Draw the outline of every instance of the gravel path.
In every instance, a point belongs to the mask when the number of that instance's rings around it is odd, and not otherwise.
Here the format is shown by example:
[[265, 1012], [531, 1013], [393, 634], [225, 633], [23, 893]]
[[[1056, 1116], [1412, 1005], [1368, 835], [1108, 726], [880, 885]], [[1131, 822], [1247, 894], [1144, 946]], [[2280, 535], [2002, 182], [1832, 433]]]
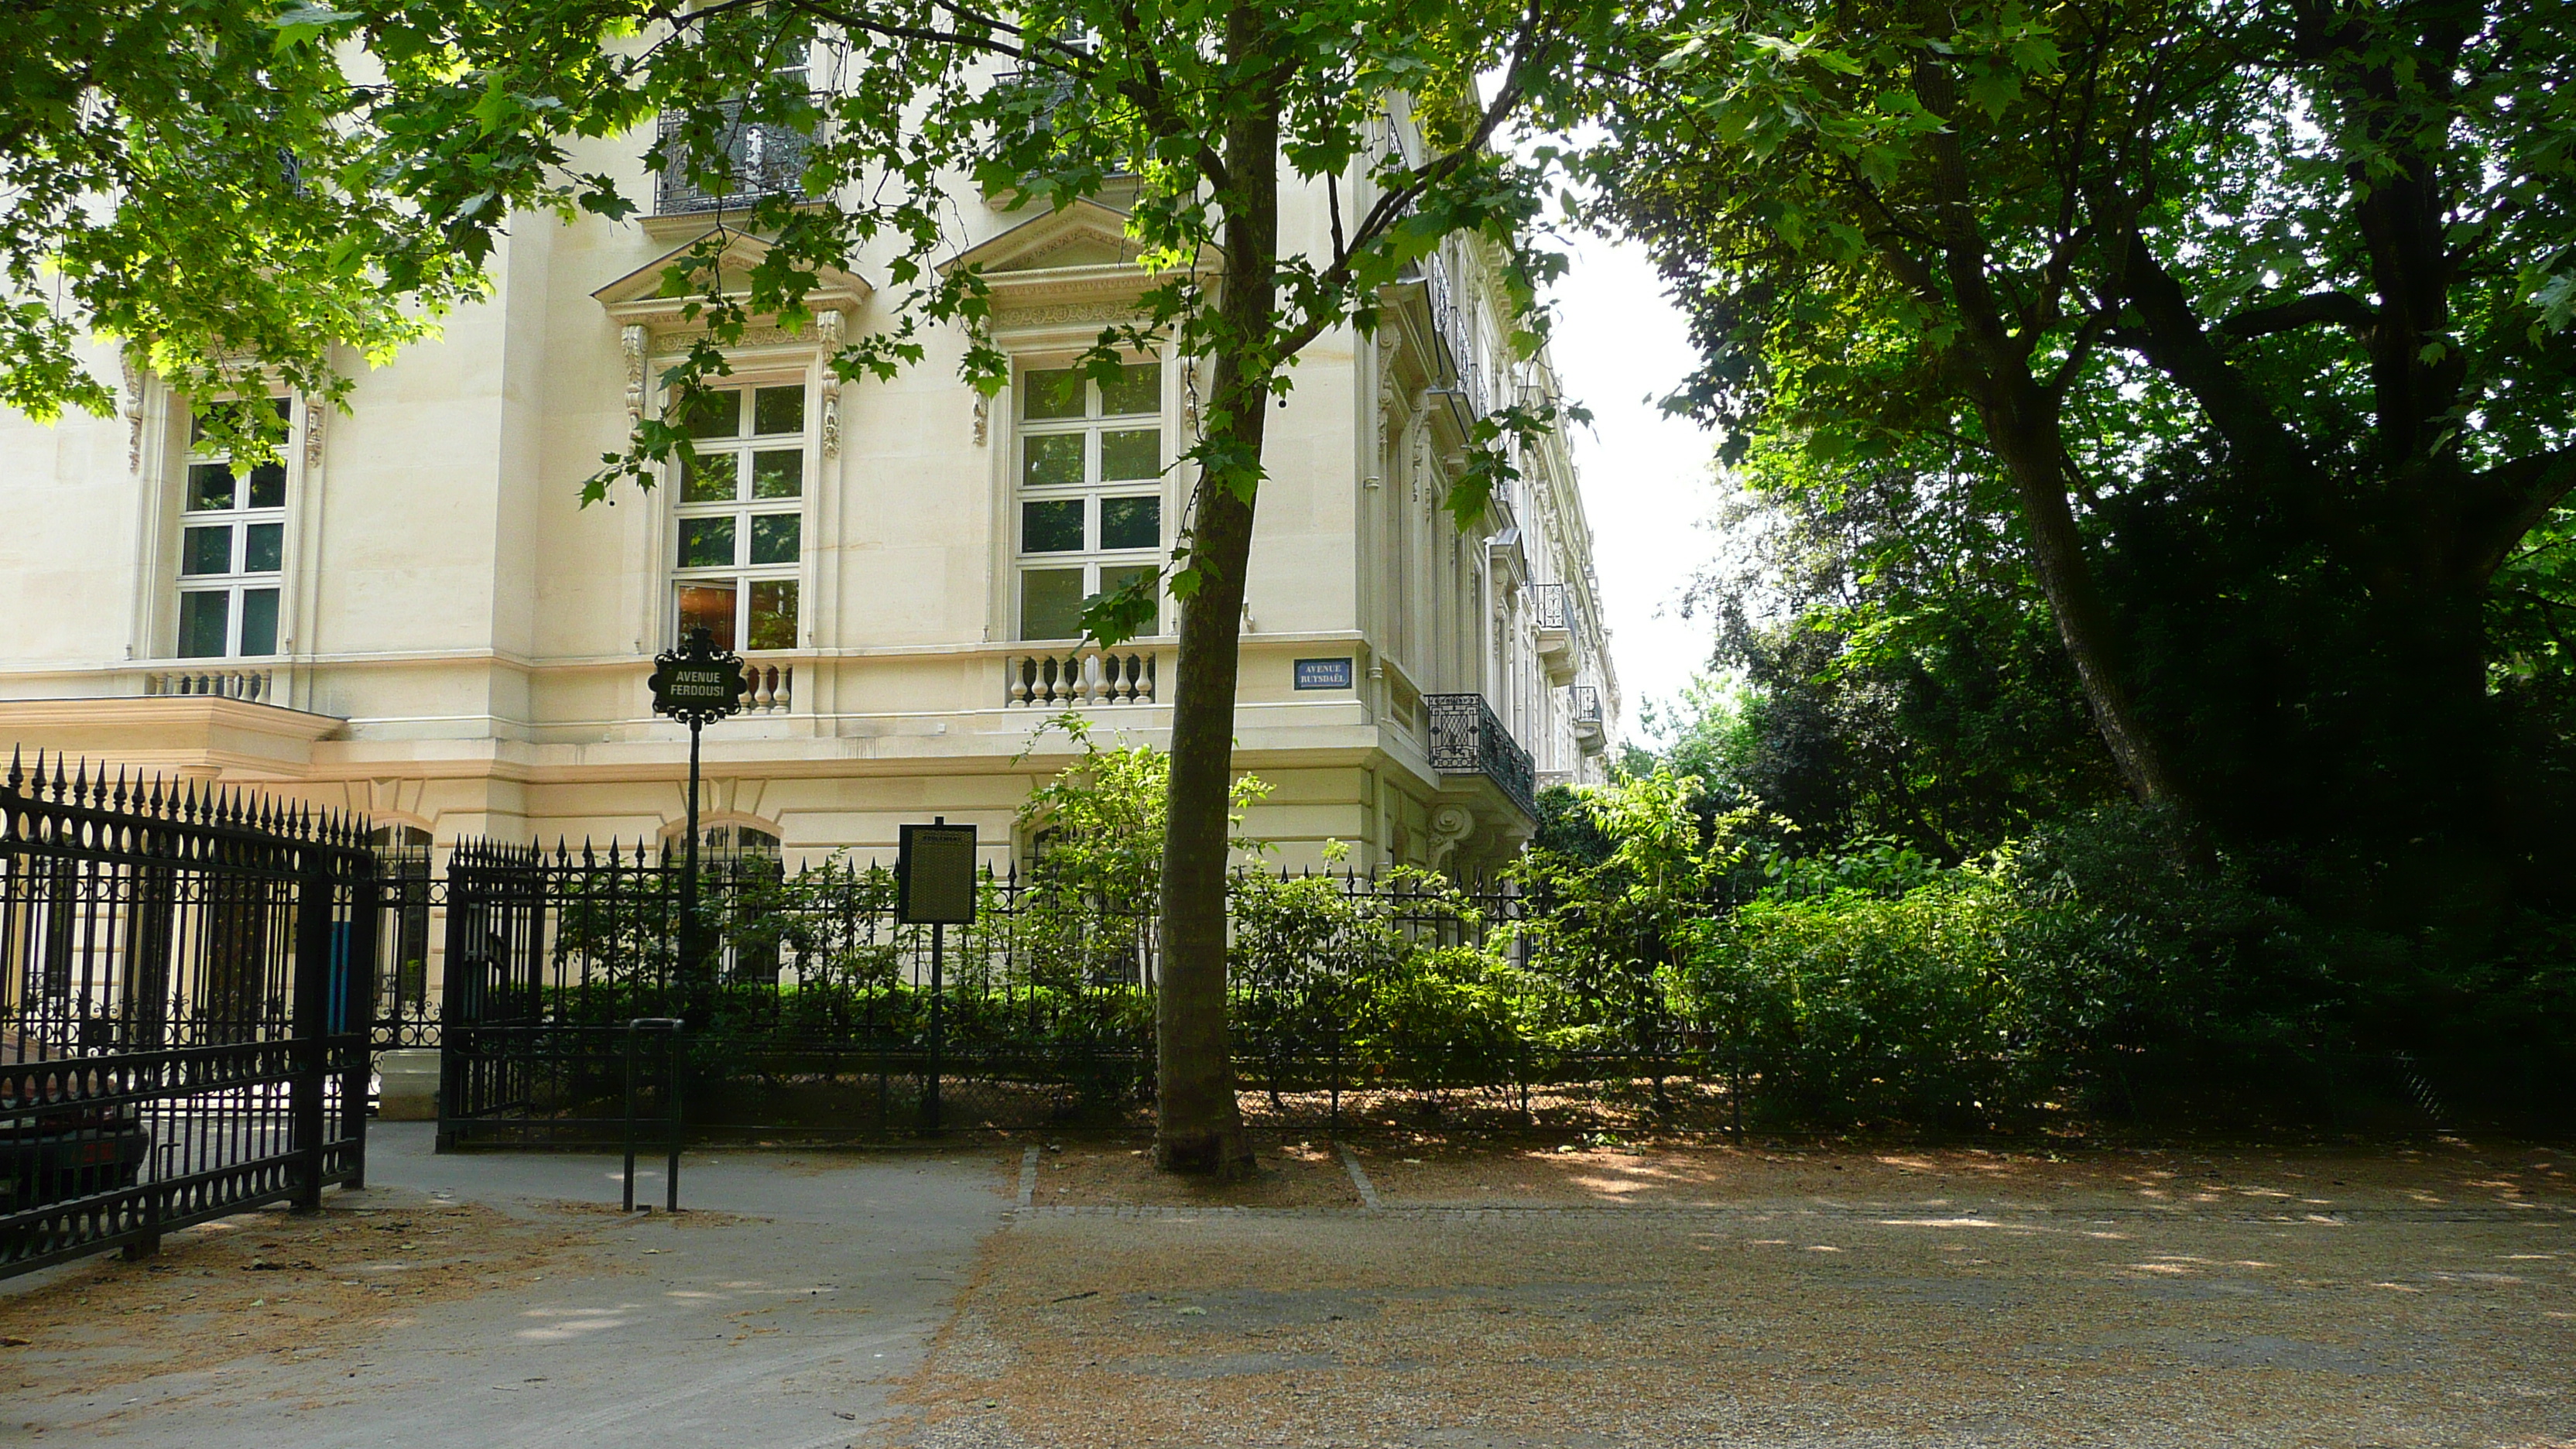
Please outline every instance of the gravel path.
[[2556, 1155], [2540, 1152], [2113, 1154], [2056, 1160], [1975, 1153], [1580, 1152], [1386, 1144], [1354, 1152], [1382, 1206], [1366, 1209], [1348, 1176], [1331, 1203], [1320, 1153], [1284, 1163], [1273, 1179], [1208, 1202], [1117, 1201], [1116, 1147], [1072, 1145], [1041, 1157], [1030, 1208], [986, 1244], [958, 1313], [877, 1442], [931, 1449], [1072, 1449], [1076, 1446], [1451, 1446], [1455, 1449], [1603, 1449], [1616, 1445], [2576, 1445], [2576, 1203]]

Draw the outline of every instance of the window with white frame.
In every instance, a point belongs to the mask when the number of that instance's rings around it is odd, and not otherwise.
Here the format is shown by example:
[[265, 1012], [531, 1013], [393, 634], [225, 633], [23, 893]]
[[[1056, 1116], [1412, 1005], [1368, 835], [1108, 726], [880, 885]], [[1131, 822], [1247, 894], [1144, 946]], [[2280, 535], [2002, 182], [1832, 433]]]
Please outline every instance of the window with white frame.
[[1018, 637], [1035, 641], [1079, 638], [1083, 600], [1159, 569], [1163, 544], [1162, 373], [1158, 363], [1130, 363], [1109, 383], [1092, 382], [1071, 369], [1031, 369], [1021, 372], [1018, 389]]
[[695, 459], [682, 459], [674, 495], [674, 597], [677, 635], [684, 640], [692, 629], [706, 628], [720, 649], [768, 650], [797, 648], [807, 454], [805, 385], [797, 383], [703, 390], [674, 418], [693, 441]]
[[[278, 654], [286, 508], [286, 470], [282, 459], [238, 468], [229, 453], [209, 448], [204, 419], [193, 420], [183, 500], [177, 575], [178, 609], [177, 657], [189, 658], [258, 657]], [[269, 400], [281, 421], [291, 418], [288, 399]]]

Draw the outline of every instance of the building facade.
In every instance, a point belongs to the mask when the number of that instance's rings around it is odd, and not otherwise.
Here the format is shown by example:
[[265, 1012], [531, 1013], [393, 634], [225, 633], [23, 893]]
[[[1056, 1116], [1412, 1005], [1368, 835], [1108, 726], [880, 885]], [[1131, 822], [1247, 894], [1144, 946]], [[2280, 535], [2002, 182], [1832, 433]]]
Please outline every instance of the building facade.
[[[974, 821], [999, 859], [1029, 788], [1068, 757], [1048, 717], [1079, 709], [1104, 739], [1159, 743], [1167, 733], [1176, 619], [1114, 651], [1079, 643], [1079, 601], [1168, 551], [1190, 482], [1183, 466], [1205, 364], [1139, 355], [1114, 386], [1073, 382], [1064, 368], [1148, 284], [1114, 204], [1013, 214], [961, 192], [967, 262], [985, 268], [1012, 380], [990, 400], [956, 378], [962, 332], [893, 382], [841, 382], [823, 360], [890, 310], [861, 271], [827, 278], [804, 328], [753, 327], [714, 403], [687, 419], [699, 462], [585, 508], [579, 486], [663, 400], [655, 378], [695, 335], [680, 300], [660, 296], [664, 261], [727, 220], [720, 202], [628, 162], [655, 207], [636, 222], [524, 220], [496, 256], [490, 301], [447, 318], [443, 337], [359, 377], [345, 410], [276, 396], [291, 433], [281, 462], [237, 467], [193, 435], [190, 401], [127, 366], [120, 417], [41, 424], [0, 412], [0, 492], [18, 526], [0, 539], [0, 582], [15, 626], [0, 647], [0, 740], [362, 812], [409, 850], [478, 837], [568, 842], [671, 838], [686, 810], [686, 731], [650, 712], [650, 657], [701, 625], [748, 659], [749, 710], [705, 733], [704, 828], [802, 857], [889, 854], [904, 820]], [[1245, 620], [1237, 763], [1272, 786], [1244, 827], [1296, 864], [1343, 840], [1355, 864], [1490, 868], [1528, 837], [1534, 788], [1599, 778], [1619, 707], [1576, 480], [1561, 439], [1527, 450], [1522, 480], [1464, 528], [1440, 506], [1478, 413], [1556, 389], [1547, 364], [1509, 359], [1492, 258], [1458, 238], [1386, 295], [1375, 335], [1328, 333], [1299, 358], [1293, 393], [1271, 421]], [[1283, 238], [1325, 229], [1322, 194], [1288, 198]], [[1379, 144], [1417, 145], [1398, 107]], [[729, 232], [733, 259], [750, 266], [763, 243]]]

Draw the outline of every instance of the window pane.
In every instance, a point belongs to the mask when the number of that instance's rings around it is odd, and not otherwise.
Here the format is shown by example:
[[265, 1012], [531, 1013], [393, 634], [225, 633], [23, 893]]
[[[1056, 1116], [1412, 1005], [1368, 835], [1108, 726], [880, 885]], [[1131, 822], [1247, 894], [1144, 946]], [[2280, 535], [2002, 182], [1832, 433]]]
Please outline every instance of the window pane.
[[1030, 639], [1059, 639], [1080, 637], [1082, 630], [1080, 620], [1083, 592], [1083, 569], [1033, 569], [1023, 572], [1021, 636]]
[[180, 597], [178, 656], [191, 658], [223, 656], [227, 651], [227, 629], [230, 595], [225, 590], [183, 593]]
[[1116, 381], [1102, 386], [1103, 414], [1110, 416], [1159, 413], [1161, 406], [1161, 380], [1159, 363], [1125, 365]]
[[249, 573], [275, 572], [281, 568], [283, 524], [278, 523], [250, 524], [246, 530], [245, 553], [243, 571]]
[[754, 395], [754, 432], [759, 435], [802, 434], [804, 426], [805, 389], [799, 386], [758, 388]]
[[702, 391], [677, 400], [675, 421], [691, 438], [730, 438], [739, 434], [740, 393], [736, 391]]
[[796, 498], [801, 496], [803, 454], [801, 450], [760, 452], [753, 455], [753, 497], [759, 499]]
[[231, 467], [225, 463], [200, 463], [189, 466], [186, 505], [188, 511], [226, 510], [234, 507], [235, 481]]
[[282, 463], [268, 463], [254, 466], [250, 474], [247, 506], [254, 508], [279, 508], [284, 506], [285, 470]]
[[232, 528], [228, 527], [198, 527], [186, 529], [183, 536], [181, 571], [182, 575], [219, 575], [231, 572]]
[[1154, 575], [1157, 567], [1150, 565], [1106, 565], [1100, 569], [1100, 592], [1105, 593], [1115, 592], [1136, 578]]
[[276, 654], [279, 593], [276, 589], [244, 590], [241, 597], [242, 607], [240, 654], [247, 656], [263, 656]]
[[1161, 498], [1154, 496], [1104, 498], [1101, 505], [1101, 548], [1108, 549], [1149, 548], [1160, 546], [1161, 540], [1159, 521]]
[[1159, 429], [1103, 431], [1102, 436], [1102, 480], [1152, 479], [1159, 476], [1161, 465]]
[[1022, 550], [1029, 553], [1080, 551], [1084, 546], [1084, 502], [1078, 499], [1023, 502]]
[[801, 518], [797, 513], [757, 514], [751, 518], [750, 563], [755, 565], [772, 564], [790, 564], [798, 562]]
[[1022, 374], [1020, 392], [1023, 402], [1023, 416], [1030, 419], [1075, 418], [1084, 416], [1086, 411], [1085, 387], [1073, 369], [1030, 370]]
[[1024, 439], [1024, 484], [1030, 486], [1081, 484], [1084, 480], [1084, 437], [1077, 433], [1034, 436]]
[[749, 583], [749, 649], [791, 649], [797, 647], [797, 612], [798, 584], [791, 580], [762, 580]]
[[736, 562], [735, 547], [736, 523], [733, 517], [679, 519], [680, 537], [678, 552], [678, 566], [683, 568], [729, 566]]
[[712, 633], [714, 648], [728, 650], [735, 647], [736, 587], [728, 581], [714, 584], [682, 584], [677, 587], [679, 637], [684, 643], [693, 630], [703, 628]]
[[737, 455], [730, 452], [711, 452], [701, 454], [693, 461], [684, 457], [682, 463], [682, 503], [729, 502], [737, 497]]

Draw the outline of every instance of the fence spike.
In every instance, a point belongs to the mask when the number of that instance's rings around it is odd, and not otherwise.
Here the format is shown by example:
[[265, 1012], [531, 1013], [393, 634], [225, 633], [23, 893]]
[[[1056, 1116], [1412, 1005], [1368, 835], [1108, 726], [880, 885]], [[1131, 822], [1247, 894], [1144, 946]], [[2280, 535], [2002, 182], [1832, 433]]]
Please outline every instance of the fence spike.
[[22, 761], [22, 746], [13, 742], [11, 762], [7, 779], [8, 787], [14, 792], [18, 791], [25, 777]]
[[58, 751], [55, 758], [55, 768], [50, 797], [61, 802], [66, 790], [66, 783], [63, 767], [63, 757]]

